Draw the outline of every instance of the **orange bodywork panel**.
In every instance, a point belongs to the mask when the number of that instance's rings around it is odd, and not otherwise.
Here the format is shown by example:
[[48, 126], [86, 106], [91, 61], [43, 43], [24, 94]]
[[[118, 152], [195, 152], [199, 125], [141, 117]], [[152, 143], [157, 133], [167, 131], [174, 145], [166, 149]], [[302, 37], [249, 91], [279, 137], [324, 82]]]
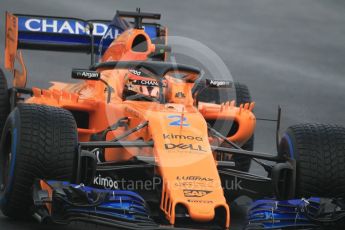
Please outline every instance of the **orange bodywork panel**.
[[[13, 73], [13, 86], [15, 87], [19, 87], [23, 88], [26, 86], [27, 78], [27, 72], [25, 64], [23, 58], [21, 51], [17, 51], [18, 41], [18, 18], [10, 13], [6, 11], [6, 27], [5, 50], [5, 68]], [[21, 66], [21, 71], [15, 69], [15, 62], [18, 61], [20, 66]]]
[[[208, 139], [207, 126], [205, 120], [199, 112], [193, 107], [187, 107], [180, 112], [172, 106], [166, 109], [161, 109], [149, 119], [150, 129], [152, 136], [155, 141], [154, 154], [157, 160], [157, 164], [163, 180], [163, 190], [161, 208], [169, 219], [171, 224], [174, 224], [175, 216], [175, 208], [177, 204], [182, 204], [186, 207], [191, 218], [196, 221], [212, 221], [215, 217], [215, 209], [219, 207], [223, 207], [229, 216], [229, 208], [225, 200], [220, 180]], [[182, 126], [171, 126], [173, 122], [179, 121], [179, 118], [183, 120]], [[200, 177], [202, 181], [196, 181], [192, 179], [195, 177]], [[230, 219], [227, 219], [228, 226]]]
[[[142, 30], [135, 29], [131, 29], [124, 32], [113, 42], [111, 44], [104, 54], [101, 62], [114, 61], [119, 61], [147, 60], [149, 54], [153, 53], [155, 51], [155, 47], [152, 43], [148, 35]], [[137, 50], [134, 48], [143, 41], [147, 41], [146, 48]]]
[[[225, 199], [213, 154], [211, 150], [206, 123], [205, 119], [225, 119], [236, 120], [239, 124], [239, 128], [235, 135], [228, 138], [232, 141], [241, 144], [245, 143], [252, 134], [255, 126], [255, 118], [251, 111], [254, 105], [244, 105], [240, 107], [235, 107], [233, 102], [220, 105], [205, 103], [199, 103], [198, 108], [189, 103], [189, 100], [185, 100], [185, 104], [179, 104], [172, 99], [172, 103], [162, 104], [149, 102], [127, 101], [120, 102], [120, 99], [115, 92], [109, 105], [105, 101], [104, 86], [98, 85], [99, 82], [85, 83], [73, 85], [66, 85], [65, 89], [74, 90], [74, 93], [65, 91], [61, 85], [56, 85], [59, 90], [53, 87], [49, 90], [33, 89], [35, 95], [26, 102], [34, 103], [58, 106], [71, 111], [87, 111], [90, 116], [89, 129], [78, 129], [80, 141], [88, 141], [91, 135], [103, 130], [123, 117], [128, 117], [130, 121], [128, 129], [134, 128], [145, 121], [149, 121], [149, 126], [129, 136], [126, 140], [136, 140], [141, 139], [145, 141], [154, 140], [154, 148], [127, 148], [107, 149], [105, 157], [106, 161], [125, 161], [137, 156], [154, 156], [157, 164], [157, 173], [164, 179], [161, 208], [172, 225], [175, 221], [175, 205], [182, 204], [187, 208], [191, 218], [196, 221], [209, 221], [214, 219], [215, 209], [221, 207], [225, 209], [228, 217], [226, 221], [228, 227], [230, 222], [230, 211]], [[127, 130], [122, 128], [108, 134], [107, 139], [110, 140]], [[194, 181], [198, 177], [202, 181]], [[191, 86], [184, 86], [189, 90]], [[179, 121], [182, 125], [176, 125]], [[105, 75], [110, 74], [106, 71]]]
[[5, 48], [5, 68], [9, 70], [13, 70], [14, 68], [14, 64], [16, 57], [17, 53], [18, 33], [18, 18], [8, 12], [6, 12], [6, 27]]
[[[127, 127], [121, 127], [108, 133], [106, 139], [110, 140], [148, 120], [148, 126], [128, 136], [125, 140], [133, 140], [154, 141], [154, 148], [127, 148], [106, 149], [105, 156], [105, 161], [125, 161], [137, 156], [149, 156], [154, 157], [157, 166], [155, 171], [163, 180], [162, 198], [160, 207], [171, 224], [175, 224], [175, 207], [180, 204], [186, 207], [191, 219], [195, 221], [205, 222], [214, 220], [216, 209], [221, 208], [226, 212], [226, 228], [230, 227], [230, 210], [225, 198], [213, 153], [211, 148], [206, 121], [220, 119], [237, 121], [239, 127], [235, 134], [226, 138], [242, 146], [253, 134], [257, 122], [252, 112], [255, 103], [246, 104], [236, 107], [234, 100], [220, 105], [200, 102], [196, 105], [195, 99], [192, 94], [193, 82], [199, 77], [192, 73], [184, 72], [184, 80], [175, 78], [171, 72], [164, 75], [167, 86], [163, 91], [167, 102], [163, 104], [153, 101], [136, 101], [124, 100], [122, 96], [126, 80], [131, 74], [128, 69], [98, 69], [104, 82], [98, 81], [87, 80], [76, 83], [62, 83], [56, 82], [48, 89], [33, 88], [33, 95], [24, 102], [60, 107], [73, 112], [82, 112], [88, 115], [88, 124], [84, 127], [78, 126], [79, 141], [89, 141], [92, 135], [100, 132], [124, 117], [128, 118]], [[102, 62], [119, 61], [143, 61], [148, 59], [149, 55], [155, 51], [155, 47], [146, 33], [139, 29], [130, 29], [121, 34], [109, 47], [102, 58]], [[16, 39], [15, 33], [11, 33], [11, 28], [16, 26], [16, 21], [8, 14], [6, 23], [7, 29], [5, 62], [6, 68], [13, 69], [13, 62], [15, 58], [17, 48], [12, 41]], [[145, 40], [147, 45], [146, 49], [136, 48], [137, 39]], [[108, 89], [104, 83], [105, 82], [112, 87], [110, 102], [107, 103]]]
[[249, 103], [243, 104], [238, 107], [235, 106], [235, 100], [230, 102], [224, 103], [220, 105], [208, 103], [199, 103], [198, 107], [201, 114], [208, 120], [232, 120], [237, 122], [239, 127], [235, 134], [227, 138], [231, 141], [236, 143], [241, 146], [248, 141], [251, 136], [248, 136], [249, 133], [253, 134], [255, 130], [256, 123], [256, 119], [252, 111], [254, 109], [255, 103]]
[[[126, 70], [104, 70], [101, 77], [114, 87], [115, 91], [112, 95], [110, 103], [105, 102], [107, 94], [104, 84], [96, 81], [90, 81], [74, 84], [55, 83], [49, 90], [33, 89], [34, 95], [25, 102], [61, 107], [71, 111], [83, 111], [89, 113], [89, 128], [78, 128], [79, 140], [84, 141], [90, 140], [91, 135], [102, 131], [122, 117], [129, 117], [128, 129], [122, 128], [108, 133], [107, 140], [112, 139], [129, 129], [134, 128], [145, 121], [149, 121], [149, 126], [130, 135], [126, 140], [136, 140], [140, 139], [146, 141], [154, 140], [154, 148], [125, 148], [107, 149], [105, 155], [106, 161], [125, 161], [137, 156], [151, 156], [155, 157], [157, 165], [156, 173], [163, 178], [163, 186], [161, 208], [171, 224], [175, 224], [175, 207], [180, 204], [186, 207], [191, 218], [196, 221], [206, 222], [214, 219], [216, 208], [222, 208], [227, 212], [226, 227], [230, 226], [230, 211], [224, 195], [216, 164], [211, 148], [205, 119], [225, 119], [238, 121], [239, 130], [232, 136], [228, 138], [240, 145], [246, 142], [254, 132], [256, 119], [252, 112], [254, 104], [247, 104], [237, 107], [231, 102], [220, 105], [199, 102], [198, 108], [194, 106], [191, 91], [193, 84], [169, 81], [169, 76], [167, 79], [172, 85], [166, 93], [169, 102], [163, 105], [156, 102], [130, 101], [122, 101], [121, 96], [122, 84], [120, 75], [126, 75]], [[177, 91], [183, 90], [186, 97], [183, 101], [174, 97]]]

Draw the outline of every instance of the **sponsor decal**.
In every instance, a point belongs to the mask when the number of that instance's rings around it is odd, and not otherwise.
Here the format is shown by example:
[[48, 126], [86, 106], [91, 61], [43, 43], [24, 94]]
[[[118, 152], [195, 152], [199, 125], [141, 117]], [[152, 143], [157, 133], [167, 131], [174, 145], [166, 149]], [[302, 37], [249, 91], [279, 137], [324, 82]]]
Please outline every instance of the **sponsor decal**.
[[184, 93], [182, 92], [177, 92], [175, 95], [176, 98], [185, 98], [186, 97]]
[[143, 73], [141, 73], [143, 72], [135, 69], [129, 69], [129, 72], [133, 74], [138, 76], [142, 76]]
[[[89, 34], [88, 23], [79, 20], [65, 19], [41, 18], [19, 17], [19, 28], [23, 31], [38, 32], [55, 33], [66, 34], [85, 35]], [[116, 38], [121, 32], [117, 29], [113, 30], [111, 34], [107, 31], [108, 27], [107, 23], [96, 22], [92, 22], [93, 26], [93, 34], [96, 36], [103, 36], [107, 32], [107, 35], [113, 37], [111, 38]]]
[[187, 144], [181, 143], [177, 144], [169, 143], [168, 144], [164, 144], [165, 149], [168, 150], [174, 150], [178, 151], [181, 150], [185, 150], [201, 152], [207, 152], [206, 149], [205, 151], [201, 145]]
[[214, 188], [214, 184], [211, 182], [205, 182], [187, 181], [177, 181], [174, 185], [175, 187], [187, 189], [210, 189]]
[[[136, 85], [149, 86], [154, 87], [159, 87], [159, 83], [157, 81], [153, 80], [131, 80], [131, 83], [134, 85]], [[164, 83], [163, 86], [164, 88]]]
[[210, 87], [221, 88], [232, 88], [232, 83], [231, 81], [219, 80], [214, 80], [206, 79], [206, 85]]
[[208, 188], [210, 189], [214, 187], [214, 179], [212, 178], [197, 176], [177, 176], [176, 179], [175, 186], [178, 187], [186, 189], [200, 189], [204, 190]]
[[201, 190], [194, 190], [187, 189], [183, 190], [185, 198], [186, 197], [190, 197], [199, 198], [207, 195], [208, 194], [209, 194], [213, 191]]
[[104, 177], [104, 178], [100, 175], [97, 176], [99, 177], [95, 177], [93, 183], [94, 185], [101, 186], [104, 188], [109, 190], [114, 189], [118, 189], [119, 186], [118, 185], [117, 181], [114, 181], [112, 178], [108, 177]]
[[[143, 77], [134, 79], [136, 78], [129, 79], [130, 83], [131, 83], [134, 85], [150, 86], [155, 87], [159, 87], [159, 83], [158, 81], [151, 78], [149, 77], [151, 76], [139, 70], [133, 69], [129, 69], [129, 72], [134, 75], [136, 76]], [[166, 87], [167, 85], [165, 81], [163, 81], [163, 87]]]
[[212, 204], [214, 202], [210, 200], [192, 200], [188, 199], [187, 202], [192, 203], [208, 204]]
[[212, 182], [215, 180], [212, 178], [207, 177], [195, 176], [177, 176], [176, 179], [178, 180], [193, 181], [201, 181], [208, 182]]
[[190, 140], [203, 141], [203, 138], [202, 137], [187, 135], [171, 134], [163, 134], [163, 138], [165, 139], [174, 140]]
[[[19, 31], [31, 32], [54, 33], [63, 34], [86, 35], [90, 34], [88, 27], [89, 27], [88, 22], [76, 19], [52, 18], [37, 17], [23, 16], [18, 16], [18, 25]], [[111, 22], [103, 22], [95, 20], [89, 23], [93, 23], [93, 34], [96, 36], [104, 36], [104, 39], [114, 39], [118, 37], [123, 31], [118, 28], [112, 27], [114, 26], [108, 28], [108, 24]], [[151, 38], [157, 37], [156, 26], [152, 25], [146, 25], [142, 28], [148, 33]]]
[[172, 120], [174, 120], [168, 124], [170, 125], [168, 126], [179, 126], [188, 127], [191, 125], [188, 122], [186, 117], [182, 117], [181, 115], [169, 115], [168, 118]]
[[77, 79], [95, 80], [99, 80], [100, 78], [100, 73], [96, 71], [82, 70], [73, 70], [72, 73], [72, 78]]

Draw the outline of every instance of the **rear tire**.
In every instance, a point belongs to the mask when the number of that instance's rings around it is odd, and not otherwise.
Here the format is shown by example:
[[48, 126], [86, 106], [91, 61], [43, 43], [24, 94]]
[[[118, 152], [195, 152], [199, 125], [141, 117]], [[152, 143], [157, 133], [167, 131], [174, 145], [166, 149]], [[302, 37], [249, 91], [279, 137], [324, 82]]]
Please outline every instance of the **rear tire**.
[[7, 80], [3, 71], [0, 68], [0, 138], [2, 134], [2, 133], [5, 123], [10, 111], [10, 105], [8, 87]]
[[299, 124], [288, 128], [280, 143], [279, 152], [287, 157], [295, 159], [297, 166], [296, 189], [296, 197], [309, 197], [313, 196], [324, 197], [345, 197], [345, 128], [335, 125], [313, 124]]
[[0, 182], [1, 187], [0, 196], [0, 203], [3, 214], [9, 217], [17, 219], [28, 217], [30, 208], [34, 202], [32, 202], [31, 189], [35, 179], [72, 180], [74, 161], [76, 155], [77, 143], [77, 132], [76, 123], [72, 115], [69, 111], [59, 108], [47, 106], [30, 104], [21, 104], [11, 112], [7, 120], [4, 129], [4, 133], [0, 147], [0, 165], [1, 169]]

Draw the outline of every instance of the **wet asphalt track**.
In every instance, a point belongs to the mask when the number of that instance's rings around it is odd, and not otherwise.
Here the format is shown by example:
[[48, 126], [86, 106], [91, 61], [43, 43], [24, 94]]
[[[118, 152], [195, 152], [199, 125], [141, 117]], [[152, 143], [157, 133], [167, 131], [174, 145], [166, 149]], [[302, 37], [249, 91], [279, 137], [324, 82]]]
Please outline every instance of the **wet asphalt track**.
[[[179, 35], [198, 40], [216, 52], [229, 67], [235, 79], [248, 85], [256, 103], [256, 113], [258, 117], [274, 118], [278, 103], [283, 107], [282, 129], [298, 122], [312, 122], [345, 124], [345, 2], [341, 0], [232, 0], [213, 1], [205, 0], [185, 0], [181, 1], [153, 0], [138, 1], [86, 0], [0, 0], [0, 63], [3, 68], [4, 26], [4, 11], [20, 13], [78, 17], [108, 19], [112, 18], [116, 9], [133, 10], [137, 7], [141, 7], [143, 11], [162, 12], [162, 23], [169, 26], [170, 35]], [[29, 86], [47, 87], [50, 80], [69, 81], [71, 67], [87, 67], [90, 59], [85, 55], [25, 51], [25, 58], [29, 72]], [[263, 122], [258, 124], [256, 135], [256, 150], [270, 152], [275, 152], [274, 135], [274, 124]], [[25, 230], [40, 229], [35, 223], [17, 223], [0, 216], [0, 230]], [[233, 209], [233, 213], [238, 215], [232, 217], [232, 221], [236, 222], [233, 229], [241, 229], [238, 217], [245, 213], [243, 208]], [[83, 225], [64, 228], [65, 230], [94, 228], [96, 226]], [[252, 171], [261, 173], [260, 169], [254, 166]]]

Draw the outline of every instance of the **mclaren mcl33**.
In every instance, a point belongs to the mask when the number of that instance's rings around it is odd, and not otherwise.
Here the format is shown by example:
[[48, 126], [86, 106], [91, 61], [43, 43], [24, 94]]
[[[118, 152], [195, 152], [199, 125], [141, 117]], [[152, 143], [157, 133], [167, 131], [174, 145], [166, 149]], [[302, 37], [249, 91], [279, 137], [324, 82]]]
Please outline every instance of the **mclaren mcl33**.
[[[322, 222], [339, 223], [343, 206], [337, 203], [337, 211], [322, 219], [323, 200], [314, 197], [333, 197], [340, 198], [345, 196], [345, 129], [339, 126], [318, 124], [302, 124], [291, 126], [277, 142], [277, 153], [264, 153], [253, 151], [256, 118], [253, 112], [254, 106], [247, 85], [211, 76], [204, 78], [202, 69], [192, 66], [170, 62], [171, 48], [167, 43], [167, 28], [154, 21], [160, 19], [160, 14], [137, 12], [118, 11], [113, 20], [109, 21], [6, 13], [6, 35], [5, 68], [13, 74], [13, 84], [9, 89], [4, 73], [0, 70], [0, 130], [2, 134], [0, 149], [0, 204], [3, 214], [11, 218], [25, 218], [32, 216], [44, 223], [66, 224], [78, 220], [128, 229], [204, 228], [209, 229], [230, 229], [230, 205], [237, 197], [245, 195], [255, 199], [264, 199], [254, 203], [248, 214], [248, 229], [306, 228], [316, 226]], [[26, 87], [27, 71], [20, 49], [90, 53], [92, 62], [88, 69], [73, 69], [70, 74], [76, 83], [54, 82], [49, 89]], [[266, 169], [266, 176], [252, 174], [248, 171], [253, 160]], [[277, 121], [277, 138], [279, 134], [280, 109]], [[313, 205], [307, 207], [305, 201]]]

